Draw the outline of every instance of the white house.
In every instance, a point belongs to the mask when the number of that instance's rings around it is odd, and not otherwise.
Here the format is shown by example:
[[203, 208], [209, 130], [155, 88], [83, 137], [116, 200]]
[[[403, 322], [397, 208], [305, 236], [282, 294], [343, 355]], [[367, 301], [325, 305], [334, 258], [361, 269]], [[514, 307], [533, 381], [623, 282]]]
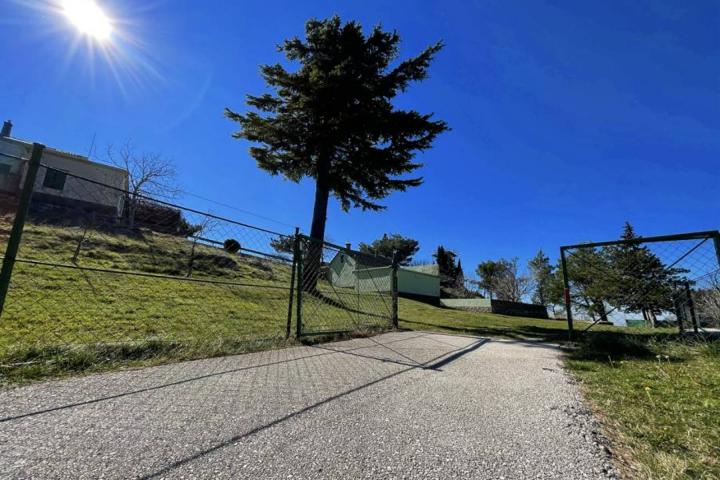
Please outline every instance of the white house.
[[[87, 207], [100, 206], [106, 210], [113, 209], [117, 216], [121, 216], [125, 196], [123, 191], [128, 189], [128, 172], [124, 169], [90, 160], [86, 157], [52, 148], [46, 147], [41, 160], [41, 165], [34, 184], [33, 202], [42, 202], [51, 204], [78, 205]], [[24, 183], [32, 147], [32, 143], [11, 137], [12, 123], [6, 120], [0, 133], [0, 193], [12, 196], [19, 194]]]

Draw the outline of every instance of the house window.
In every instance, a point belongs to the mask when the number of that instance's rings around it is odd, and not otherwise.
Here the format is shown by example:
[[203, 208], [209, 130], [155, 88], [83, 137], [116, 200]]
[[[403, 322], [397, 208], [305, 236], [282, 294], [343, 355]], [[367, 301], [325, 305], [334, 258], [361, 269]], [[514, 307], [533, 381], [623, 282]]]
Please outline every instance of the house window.
[[0, 175], [9, 175], [11, 170], [11, 165], [2, 163], [0, 163]]
[[66, 179], [66, 173], [61, 171], [48, 168], [45, 175], [43, 183], [43, 187], [48, 188], [54, 189], [62, 191], [64, 187]]

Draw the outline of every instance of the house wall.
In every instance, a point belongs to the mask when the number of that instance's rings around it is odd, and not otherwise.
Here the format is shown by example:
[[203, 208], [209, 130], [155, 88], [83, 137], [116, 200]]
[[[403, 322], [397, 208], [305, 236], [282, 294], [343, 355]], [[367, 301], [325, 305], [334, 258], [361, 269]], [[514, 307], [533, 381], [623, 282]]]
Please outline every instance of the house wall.
[[331, 261], [329, 265], [329, 281], [335, 286], [345, 288], [355, 288], [356, 284], [356, 278], [354, 274], [356, 263], [354, 258], [341, 252], [336, 255]]
[[[14, 194], [18, 193], [20, 189], [20, 183], [23, 171], [23, 162], [14, 157], [27, 158], [27, 152], [23, 145], [12, 143], [0, 138], [0, 164], [9, 166], [9, 172], [5, 173], [0, 173], [0, 191]], [[2, 172], [8, 167], [3, 167]]]
[[[357, 288], [361, 291], [391, 291], [390, 275], [392, 270], [390, 266], [382, 267], [368, 267], [358, 266], [356, 259], [343, 253], [338, 253], [329, 264], [329, 279], [336, 287], [351, 288]], [[439, 276], [412, 270], [401, 267], [398, 271], [398, 292], [425, 297], [433, 297], [438, 298], [440, 294], [440, 281]]]
[[439, 276], [401, 268], [398, 271], [398, 288], [399, 292], [428, 297], [440, 297], [440, 280]]
[[[33, 191], [51, 195], [121, 209], [124, 196], [122, 192], [86, 181], [72, 176], [67, 176], [63, 190], [59, 190], [42, 186], [49, 169], [41, 168], [38, 172]], [[47, 151], [43, 156], [42, 163], [51, 168], [117, 188], [123, 190], [127, 190], [127, 175], [125, 171], [101, 164], [68, 156], [51, 151]]]
[[362, 292], [390, 292], [392, 288], [392, 267], [381, 267], [360, 269], [355, 271], [355, 275], [357, 276], [357, 288]]
[[[45, 187], [44, 182], [49, 168], [40, 167], [34, 186], [34, 192], [38, 193], [34, 201], [51, 202], [53, 197], [62, 197], [65, 202], [75, 200], [88, 204], [94, 204], [114, 208], [119, 215], [123, 207], [124, 194], [122, 192], [70, 176], [66, 177], [62, 190]], [[42, 164], [54, 169], [108, 185], [117, 189], [128, 190], [128, 176], [126, 171], [112, 166], [90, 161], [86, 158], [46, 147], [41, 160]], [[27, 160], [31, 156], [32, 144], [9, 137], [0, 137], [0, 163], [11, 165], [10, 175], [0, 175], [0, 190], [11, 193], [18, 193], [24, 181], [27, 168]], [[24, 162], [7, 156], [7, 155], [23, 158]]]

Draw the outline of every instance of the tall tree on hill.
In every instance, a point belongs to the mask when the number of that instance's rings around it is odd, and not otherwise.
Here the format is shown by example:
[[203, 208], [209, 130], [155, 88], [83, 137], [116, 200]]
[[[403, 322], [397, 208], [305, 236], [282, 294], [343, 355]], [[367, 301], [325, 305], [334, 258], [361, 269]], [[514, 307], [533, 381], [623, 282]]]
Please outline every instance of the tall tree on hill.
[[364, 210], [379, 210], [386, 208], [376, 202], [392, 193], [420, 185], [423, 177], [406, 177], [422, 165], [412, 161], [416, 153], [430, 148], [436, 136], [448, 129], [446, 122], [431, 119], [433, 115], [395, 108], [391, 100], [413, 83], [427, 78], [430, 62], [442, 47], [441, 43], [433, 44], [417, 56], [392, 65], [398, 58], [399, 35], [376, 27], [366, 35], [358, 22], [344, 23], [336, 16], [325, 20], [309, 20], [305, 26], [305, 39], [293, 38], [286, 40], [279, 48], [289, 61], [298, 62], [300, 67], [291, 73], [280, 64], [261, 66], [261, 74], [274, 93], [247, 97], [247, 104], [257, 110], [242, 115], [226, 108], [225, 115], [240, 124], [240, 130], [233, 136], [261, 144], [250, 148], [250, 153], [260, 168], [295, 182], [309, 176], [315, 180], [315, 199], [310, 234], [314, 240], [306, 258], [304, 288], [314, 291], [318, 275], [325, 232], [328, 201], [331, 194], [338, 199], [343, 210], [358, 207]]
[[391, 258], [394, 253], [400, 265], [408, 265], [412, 260], [412, 256], [418, 252], [419, 248], [419, 241], [397, 234], [385, 234], [379, 239], [374, 240], [371, 244], [361, 243], [359, 245], [360, 252]]
[[458, 259], [457, 265], [455, 273], [455, 288], [461, 291], [465, 291], [465, 278], [464, 273], [460, 259]]
[[534, 288], [532, 300], [537, 304], [546, 305], [551, 302], [552, 295], [551, 290], [553, 287], [552, 283], [553, 279], [552, 276], [554, 268], [550, 262], [549, 257], [540, 249], [535, 256], [528, 263], [528, 267]]
[[478, 283], [479, 288], [485, 291], [489, 298], [492, 299], [497, 287], [498, 282], [505, 271], [506, 265], [501, 262], [497, 262], [493, 260], [487, 260], [479, 264], [476, 269], [476, 273], [480, 279]]
[[585, 311], [595, 320], [598, 315], [603, 322], [608, 320], [606, 305], [613, 297], [615, 277], [614, 267], [606, 249], [584, 248], [579, 248], [567, 257], [566, 261], [570, 287], [570, 296], [572, 304]]
[[440, 278], [441, 287], [448, 288], [455, 288], [457, 284], [457, 276], [458, 272], [456, 260], [457, 254], [450, 250], [445, 249], [441, 244], [433, 255], [438, 266], [438, 271]]
[[519, 271], [519, 262], [518, 258], [506, 259], [501, 259], [495, 262], [499, 273], [495, 279], [494, 284], [494, 290], [498, 299], [513, 302], [521, 302], [531, 292], [531, 284], [530, 277]]
[[625, 243], [607, 248], [607, 254], [613, 268], [613, 284], [610, 294], [610, 301], [615, 305], [631, 312], [641, 312], [645, 321], [648, 326], [655, 327], [657, 316], [664, 310], [671, 310], [673, 306], [672, 297], [678, 283], [682, 281], [681, 276], [684, 270], [665, 266], [659, 257], [648, 248], [640, 243], [641, 238], [635, 232], [631, 224], [626, 221], [621, 238]]

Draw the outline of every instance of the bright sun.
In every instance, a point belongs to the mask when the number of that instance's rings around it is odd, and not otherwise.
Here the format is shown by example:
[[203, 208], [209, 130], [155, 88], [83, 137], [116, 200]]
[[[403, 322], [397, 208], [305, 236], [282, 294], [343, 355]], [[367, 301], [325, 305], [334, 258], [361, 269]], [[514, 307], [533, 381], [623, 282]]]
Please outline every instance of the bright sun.
[[62, 0], [62, 7], [67, 18], [79, 31], [101, 41], [107, 40], [110, 36], [112, 29], [110, 20], [96, 3], [94, 0]]

